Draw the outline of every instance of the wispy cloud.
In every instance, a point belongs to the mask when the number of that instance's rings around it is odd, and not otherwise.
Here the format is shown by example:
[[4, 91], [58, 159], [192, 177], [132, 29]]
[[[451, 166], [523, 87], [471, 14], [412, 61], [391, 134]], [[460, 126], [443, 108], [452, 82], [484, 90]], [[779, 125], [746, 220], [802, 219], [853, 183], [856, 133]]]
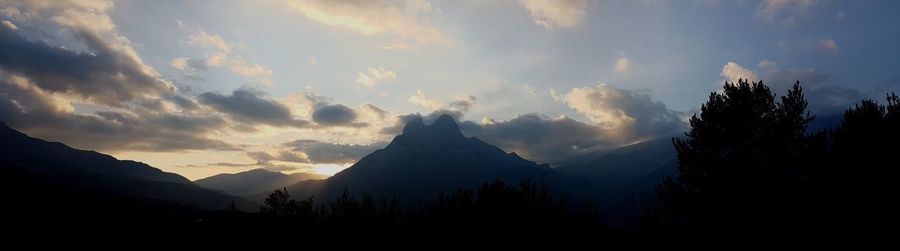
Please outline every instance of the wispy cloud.
[[431, 4], [424, 0], [404, 0], [400, 1], [390, 0], [356, 1], [299, 0], [286, 1], [289, 7], [309, 19], [324, 25], [342, 28], [354, 31], [364, 35], [374, 35], [385, 34], [404, 39], [408, 39], [420, 44], [449, 44], [450, 40], [443, 34], [433, 27], [424, 16], [436, 13]]
[[579, 25], [586, 16], [588, 2], [585, 0], [519, 0], [519, 2], [529, 13], [534, 22], [538, 25], [549, 30], [557, 28], [570, 28]]
[[387, 81], [397, 80], [397, 74], [390, 70], [386, 69], [382, 67], [373, 67], [369, 66], [367, 70], [359, 73], [356, 82], [366, 87], [370, 88]]

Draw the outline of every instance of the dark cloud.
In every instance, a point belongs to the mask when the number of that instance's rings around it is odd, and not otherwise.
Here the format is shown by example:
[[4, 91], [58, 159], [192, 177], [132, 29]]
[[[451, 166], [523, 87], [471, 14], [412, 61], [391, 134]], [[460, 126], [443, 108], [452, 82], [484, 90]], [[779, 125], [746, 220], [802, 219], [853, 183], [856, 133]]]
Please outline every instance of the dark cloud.
[[570, 93], [565, 95], [564, 99], [569, 106], [587, 117], [607, 132], [607, 137], [619, 138], [625, 143], [651, 138], [674, 135], [684, 129], [684, 123], [681, 119], [682, 113], [668, 109], [664, 103], [652, 99], [651, 95], [641, 94], [607, 85], [602, 84], [593, 87], [574, 88]]
[[238, 150], [235, 146], [205, 136], [210, 132], [226, 128], [225, 120], [218, 116], [159, 112], [144, 108], [135, 109], [130, 112], [108, 111], [99, 111], [89, 114], [78, 114], [64, 107], [68, 105], [55, 100], [36, 87], [13, 82], [8, 75], [0, 74], [0, 119], [12, 127], [26, 132], [35, 137], [64, 142], [78, 148], [106, 151], [138, 150], [145, 151], [172, 151], [205, 149], [226, 150]]
[[306, 161], [310, 163], [323, 164], [343, 164], [354, 163], [361, 158], [385, 146], [387, 142], [381, 142], [368, 145], [345, 144], [331, 143], [313, 140], [296, 140], [283, 145], [289, 147], [294, 151], [300, 152], [306, 155]]
[[236, 89], [231, 95], [224, 95], [208, 92], [202, 94], [198, 96], [200, 102], [228, 115], [236, 121], [248, 124], [263, 124], [282, 127], [280, 126], [304, 127], [308, 126], [308, 122], [303, 120], [295, 119], [288, 108], [282, 104], [272, 99], [265, 97], [262, 92], [248, 88]]
[[344, 105], [340, 104], [336, 104], [332, 105], [324, 105], [316, 108], [312, 115], [312, 120], [319, 125], [326, 126], [337, 126], [358, 127], [365, 126], [368, 124], [356, 122], [358, 116], [355, 110]]
[[367, 112], [373, 114], [375, 114], [377, 118], [382, 119], [386, 117], [390, 114], [389, 112], [374, 105], [370, 104], [364, 104], [360, 107], [363, 112]]
[[793, 84], [799, 81], [804, 91], [805, 96], [810, 105], [808, 107], [812, 114], [825, 117], [840, 114], [846, 109], [866, 98], [871, 98], [873, 97], [860, 90], [850, 87], [835, 85], [828, 75], [818, 72], [813, 69], [805, 69], [783, 68], [778, 66], [775, 62], [764, 60], [758, 64], [757, 71], [764, 83], [770, 87], [772, 91], [778, 95], [786, 94]]
[[471, 107], [475, 105], [476, 101], [476, 97], [470, 95], [463, 98], [461, 98], [450, 103], [448, 107], [450, 110], [454, 110], [459, 111], [464, 113], [470, 111]]
[[200, 72], [208, 70], [209, 67], [206, 60], [201, 58], [187, 58], [189, 59], [185, 59], [184, 64], [183, 66], [185, 70]]
[[0, 67], [4, 71], [27, 78], [42, 90], [61, 93], [71, 93], [96, 102], [121, 107], [123, 102], [139, 99], [145, 96], [157, 96], [175, 91], [172, 86], [146, 70], [143, 64], [133, 57], [113, 48], [94, 34], [76, 30], [75, 34], [83, 41], [88, 49], [86, 53], [53, 46], [41, 41], [30, 41], [21, 36], [14, 30], [0, 27]]
[[215, 162], [217, 163], [212, 163], [205, 165], [198, 166], [196, 165], [190, 166], [193, 167], [204, 167], [214, 166], [235, 167], [247, 167], [256, 166], [259, 164], [255, 163], [241, 163], [221, 162]]
[[381, 129], [380, 133], [387, 135], [399, 135], [407, 123], [421, 119], [426, 124], [432, 123], [436, 118], [443, 114], [449, 115], [459, 122], [464, 135], [477, 137], [484, 141], [532, 160], [543, 162], [552, 162], [561, 160], [583, 152], [616, 147], [649, 139], [669, 137], [678, 135], [686, 129], [686, 124], [682, 119], [684, 113], [668, 109], [664, 103], [654, 100], [651, 96], [617, 88], [607, 85], [599, 85], [594, 87], [576, 88], [561, 98], [571, 107], [591, 119], [594, 123], [586, 123], [567, 117], [550, 118], [537, 114], [527, 114], [519, 115], [509, 120], [496, 120], [484, 119], [481, 123], [463, 120], [463, 116], [476, 101], [474, 97], [459, 99], [448, 107], [425, 115], [416, 113], [398, 116], [397, 123]]
[[194, 110], [198, 108], [199, 108], [199, 106], [195, 100], [186, 97], [179, 94], [175, 94], [175, 95], [168, 96], [167, 99], [182, 108], [188, 110]]
[[567, 117], [548, 119], [536, 114], [524, 114], [507, 121], [491, 121], [487, 123], [479, 124], [468, 121], [461, 123], [461, 129], [466, 136], [473, 136], [495, 145], [507, 151], [511, 151], [532, 160], [542, 162], [550, 162], [560, 160], [588, 150], [613, 147], [623, 144], [618, 140], [614, 139], [601, 128], [596, 126], [580, 122]]
[[780, 95], [786, 94], [793, 84], [799, 81], [804, 89], [805, 96], [809, 103], [809, 110], [814, 114], [825, 116], [833, 114], [839, 114], [849, 107], [868, 97], [860, 91], [856, 89], [848, 87], [844, 87], [830, 84], [828, 76], [817, 72], [811, 69], [795, 69], [773, 68], [761, 77], [765, 80], [767, 85], [771, 86], [772, 91]]
[[175, 68], [184, 71], [183, 74], [184, 79], [189, 81], [206, 82], [206, 79], [201, 75], [209, 69], [210, 65], [208, 64], [206, 59], [198, 58], [178, 58], [174, 60], [170, 65]]
[[282, 161], [304, 163], [308, 163], [308, 161], [294, 152], [285, 150], [283, 150], [274, 155], [266, 152], [247, 152], [248, 156], [258, 161], [258, 164], [264, 164], [269, 163], [272, 161]]
[[[222, 162], [217, 162], [198, 165], [190, 164], [182, 167], [194, 168], [201, 167], [199, 168], [218, 167], [227, 167], [240, 168], [251, 167], [262, 168], [271, 171], [276, 171], [274, 172], [284, 171], [308, 170], [310, 166], [298, 165], [289, 165], [276, 163], [269, 161], [260, 161], [253, 163], [244, 163]], [[252, 156], [252, 154], [258, 153], [257, 151], [252, 153], [247, 153]]]

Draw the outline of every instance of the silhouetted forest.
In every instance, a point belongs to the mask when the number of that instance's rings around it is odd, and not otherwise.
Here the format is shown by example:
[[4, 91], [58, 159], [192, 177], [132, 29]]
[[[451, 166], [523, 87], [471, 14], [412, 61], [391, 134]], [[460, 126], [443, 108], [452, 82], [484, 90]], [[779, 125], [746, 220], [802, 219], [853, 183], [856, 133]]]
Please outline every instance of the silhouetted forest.
[[526, 180], [517, 185], [509, 185], [500, 181], [485, 183], [474, 189], [462, 189], [442, 195], [432, 201], [413, 204], [405, 204], [396, 199], [376, 198], [365, 193], [354, 197], [347, 189], [334, 201], [316, 203], [313, 198], [299, 199], [291, 197], [286, 190], [276, 190], [267, 197], [259, 213], [245, 213], [232, 210], [219, 213], [208, 222], [212, 228], [263, 229], [272, 234], [288, 236], [318, 235], [324, 233], [338, 233], [356, 236], [366, 235], [387, 236], [398, 234], [405, 236], [439, 237], [445, 234], [459, 235], [463, 233], [477, 239], [500, 233], [505, 235], [514, 234], [520, 236], [546, 236], [568, 235], [595, 238], [608, 235], [609, 231], [600, 224], [596, 209], [588, 201], [572, 202], [566, 196], [555, 198], [547, 186]]
[[691, 130], [682, 138], [672, 139], [679, 158], [679, 177], [666, 179], [657, 189], [662, 205], [657, 214], [649, 217], [645, 230], [651, 233], [648, 238], [686, 242], [688, 236], [703, 236], [719, 241], [767, 242], [785, 240], [839, 241], [862, 238], [877, 238], [879, 226], [886, 227], [884, 221], [891, 216], [895, 174], [898, 167], [897, 163], [900, 102], [895, 94], [888, 95], [886, 106], [870, 99], [846, 110], [839, 126], [827, 131], [807, 132], [807, 125], [815, 118], [807, 112], [807, 103], [799, 82], [778, 100], [766, 85], [742, 80], [737, 83], [726, 83], [722, 92], [712, 93], [700, 113], [690, 119]]

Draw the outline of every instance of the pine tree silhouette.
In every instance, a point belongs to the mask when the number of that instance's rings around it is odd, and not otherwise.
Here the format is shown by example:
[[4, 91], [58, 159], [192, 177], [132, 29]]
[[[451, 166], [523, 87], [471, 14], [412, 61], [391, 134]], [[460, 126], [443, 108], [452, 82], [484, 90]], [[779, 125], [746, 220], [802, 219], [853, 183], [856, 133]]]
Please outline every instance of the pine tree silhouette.
[[[768, 87], [761, 82], [751, 82], [740, 80], [736, 83], [726, 83], [721, 93], [712, 93], [700, 113], [690, 119], [691, 130], [682, 138], [673, 139], [679, 161], [679, 175], [676, 179], [668, 178], [657, 188], [663, 208], [673, 222], [686, 230], [715, 234], [731, 231], [752, 231], [776, 224], [788, 226], [789, 219], [796, 219], [802, 214], [807, 188], [807, 174], [812, 165], [810, 159], [824, 149], [821, 134], [806, 135], [807, 124], [813, 119], [806, 110], [807, 103], [798, 81], [778, 102]], [[790, 227], [779, 230], [789, 231]]]
[[892, 93], [887, 96], [887, 105], [880, 105], [877, 101], [866, 100], [846, 110], [841, 124], [831, 132], [833, 153], [830, 163], [819, 174], [822, 181], [818, 186], [822, 192], [821, 197], [831, 203], [829, 210], [836, 225], [848, 229], [876, 229], [890, 226], [884, 220], [897, 212], [898, 208], [890, 198], [895, 198], [898, 191], [895, 185], [899, 166], [896, 155], [900, 152], [900, 99], [896, 94]]

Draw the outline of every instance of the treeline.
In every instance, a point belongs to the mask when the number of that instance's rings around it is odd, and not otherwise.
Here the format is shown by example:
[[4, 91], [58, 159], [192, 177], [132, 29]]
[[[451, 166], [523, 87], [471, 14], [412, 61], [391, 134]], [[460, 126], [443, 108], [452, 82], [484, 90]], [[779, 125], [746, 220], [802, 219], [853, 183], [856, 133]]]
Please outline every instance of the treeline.
[[886, 222], [896, 214], [898, 155], [900, 151], [900, 99], [894, 93], [888, 94], [886, 105], [870, 99], [845, 110], [841, 123], [836, 128], [808, 133], [807, 126], [815, 118], [807, 110], [807, 103], [799, 82], [778, 100], [765, 84], [741, 80], [736, 83], [726, 83], [722, 92], [712, 93], [700, 112], [690, 119], [691, 130], [682, 138], [673, 139], [679, 161], [679, 175], [665, 180], [658, 189], [661, 206], [655, 215], [648, 216], [645, 237], [670, 243], [687, 242], [692, 237], [704, 237], [701, 242], [720, 241], [745, 241], [740, 243], [767, 242], [781, 240], [812, 240], [822, 242], [884, 237], [887, 233], [879, 230], [892, 225]]
[[587, 201], [572, 202], [567, 196], [554, 197], [547, 186], [530, 181], [523, 181], [516, 186], [497, 181], [482, 184], [475, 189], [460, 189], [452, 193], [444, 194], [431, 201], [414, 204], [402, 203], [396, 199], [378, 199], [368, 194], [353, 196], [347, 189], [335, 200], [318, 203], [313, 198], [297, 199], [290, 196], [286, 190], [276, 190], [267, 197], [259, 213], [244, 213], [233, 210], [219, 213], [211, 218], [209, 223], [215, 228], [248, 228], [261, 229], [267, 233], [293, 235], [332, 233], [356, 236], [364, 235], [377, 236], [396, 234], [419, 236], [451, 233], [455, 236], [470, 235], [474, 238], [481, 236], [518, 234], [522, 236], [552, 236], [569, 233], [575, 236], [603, 236], [606, 230], [599, 221], [597, 210]]

